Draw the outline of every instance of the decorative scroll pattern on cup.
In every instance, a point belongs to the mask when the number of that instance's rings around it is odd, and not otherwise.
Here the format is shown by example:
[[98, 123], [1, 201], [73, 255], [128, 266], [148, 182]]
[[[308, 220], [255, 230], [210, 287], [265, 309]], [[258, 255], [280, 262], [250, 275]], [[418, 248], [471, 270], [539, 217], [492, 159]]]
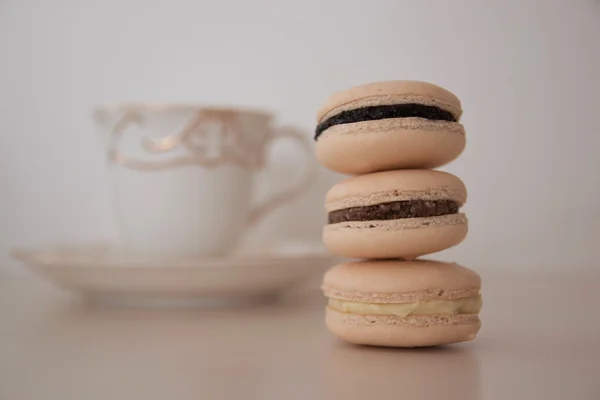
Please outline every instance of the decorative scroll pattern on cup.
[[[136, 170], [157, 170], [176, 167], [194, 165], [210, 168], [225, 164], [231, 164], [252, 169], [260, 169], [264, 164], [264, 141], [260, 142], [246, 140], [241, 123], [238, 119], [235, 111], [202, 109], [197, 111], [180, 132], [158, 139], [142, 137], [140, 144], [142, 149], [149, 154], [164, 154], [179, 149], [185, 150], [185, 154], [178, 154], [169, 159], [151, 160], [144, 160], [125, 155], [119, 150], [118, 145], [120, 139], [131, 125], [143, 125], [144, 121], [143, 113], [139, 110], [127, 110], [113, 128], [108, 146], [108, 159], [113, 163]], [[269, 139], [267, 134], [265, 140]]]

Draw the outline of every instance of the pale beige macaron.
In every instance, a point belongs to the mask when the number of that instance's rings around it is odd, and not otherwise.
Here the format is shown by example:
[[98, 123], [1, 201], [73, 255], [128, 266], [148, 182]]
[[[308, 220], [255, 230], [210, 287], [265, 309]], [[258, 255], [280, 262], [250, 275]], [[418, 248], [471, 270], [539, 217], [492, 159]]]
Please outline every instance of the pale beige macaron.
[[460, 101], [455, 95], [445, 89], [430, 83], [414, 81], [388, 81], [371, 83], [333, 94], [325, 102], [318, 112], [316, 134], [316, 154], [319, 161], [326, 167], [334, 171], [352, 175], [388, 170], [414, 168], [433, 168], [441, 166], [453, 160], [463, 151], [466, 142], [464, 128], [459, 122], [462, 112]]
[[385, 260], [344, 263], [334, 267], [325, 274], [322, 289], [329, 302], [326, 312], [326, 324], [329, 330], [345, 341], [356, 344], [380, 346], [408, 347], [434, 346], [473, 340], [481, 326], [478, 314], [482, 305], [480, 293], [481, 279], [474, 271], [456, 264], [424, 260], [410, 261]]
[[326, 196], [325, 207], [328, 214], [328, 222], [323, 231], [323, 241], [331, 252], [342, 257], [377, 259], [397, 258], [410, 259], [443, 250], [458, 244], [465, 238], [468, 228], [468, 222], [465, 214], [459, 212], [460, 207], [466, 202], [466, 189], [462, 181], [452, 174], [433, 170], [398, 170], [381, 172], [348, 178], [332, 187]]

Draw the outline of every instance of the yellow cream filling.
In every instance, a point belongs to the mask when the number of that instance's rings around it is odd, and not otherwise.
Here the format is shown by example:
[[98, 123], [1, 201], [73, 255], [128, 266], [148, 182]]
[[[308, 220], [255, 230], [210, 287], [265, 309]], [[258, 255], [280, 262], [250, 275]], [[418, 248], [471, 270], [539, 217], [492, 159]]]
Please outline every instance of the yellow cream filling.
[[482, 306], [482, 297], [480, 295], [471, 297], [458, 299], [450, 301], [442, 301], [436, 300], [432, 301], [405, 303], [382, 303], [376, 304], [342, 300], [329, 298], [329, 307], [337, 311], [347, 313], [362, 315], [390, 315], [404, 317], [414, 315], [444, 315], [467, 314], [477, 314], [480, 310]]

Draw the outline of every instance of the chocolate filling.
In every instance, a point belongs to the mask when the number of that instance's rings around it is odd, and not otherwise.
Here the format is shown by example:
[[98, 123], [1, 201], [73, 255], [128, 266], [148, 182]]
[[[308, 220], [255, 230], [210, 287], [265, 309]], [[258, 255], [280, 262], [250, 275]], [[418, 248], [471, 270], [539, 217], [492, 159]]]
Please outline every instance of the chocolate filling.
[[447, 200], [403, 200], [367, 206], [347, 208], [330, 212], [328, 216], [329, 224], [333, 224], [341, 222], [354, 221], [389, 220], [407, 218], [417, 218], [438, 216], [458, 213], [459, 207], [457, 201]]
[[456, 120], [451, 113], [435, 106], [431, 106], [413, 103], [408, 104], [382, 105], [365, 107], [344, 111], [329, 118], [319, 124], [316, 129], [315, 138], [316, 141], [323, 131], [335, 125], [367, 121], [396, 118], [404, 118], [415, 117], [433, 120], [440, 120], [456, 122]]

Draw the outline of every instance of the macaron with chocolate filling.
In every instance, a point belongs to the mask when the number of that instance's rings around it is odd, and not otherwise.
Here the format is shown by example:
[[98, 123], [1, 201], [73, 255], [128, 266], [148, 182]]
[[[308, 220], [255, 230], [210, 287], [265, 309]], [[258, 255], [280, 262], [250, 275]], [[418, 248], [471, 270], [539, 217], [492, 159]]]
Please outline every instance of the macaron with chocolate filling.
[[433, 170], [398, 170], [381, 172], [348, 178], [332, 187], [326, 196], [325, 206], [328, 213], [328, 222], [323, 231], [323, 240], [327, 248], [334, 254], [345, 257], [377, 259], [400, 258], [408, 260], [449, 248], [462, 242], [468, 231], [468, 222], [465, 214], [459, 212], [466, 200], [466, 189], [462, 181], [452, 174]]
[[344, 263], [334, 267], [325, 274], [322, 289], [329, 301], [326, 311], [326, 324], [329, 330], [345, 341], [356, 344], [380, 346], [407, 347], [434, 346], [473, 340], [482, 325], [478, 315], [482, 306], [480, 291], [482, 281], [476, 272], [456, 264], [424, 260], [412, 261], [385, 260]]
[[458, 122], [462, 114], [461, 103], [455, 95], [443, 88], [426, 82], [410, 81], [389, 81], [371, 83], [332, 94], [318, 111], [315, 137], [317, 158], [327, 168], [344, 174], [355, 175], [387, 170], [402, 169], [435, 168], [454, 160], [465, 148], [465, 132], [463, 126]]

